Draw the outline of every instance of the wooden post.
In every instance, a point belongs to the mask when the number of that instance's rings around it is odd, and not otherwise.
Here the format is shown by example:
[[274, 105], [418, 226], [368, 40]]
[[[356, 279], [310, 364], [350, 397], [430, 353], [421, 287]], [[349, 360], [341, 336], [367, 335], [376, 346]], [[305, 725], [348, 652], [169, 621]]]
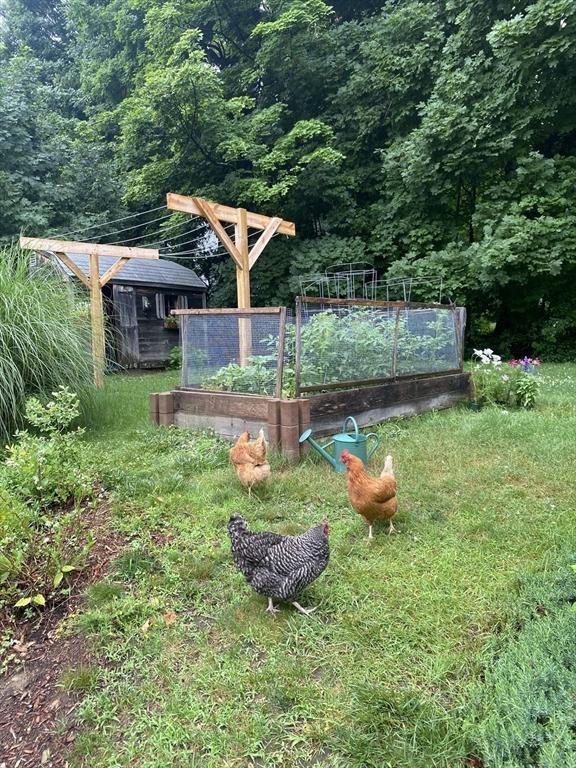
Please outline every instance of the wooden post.
[[281, 310], [279, 320], [279, 332], [277, 352], [278, 357], [277, 361], [277, 365], [276, 398], [280, 399], [282, 396], [283, 374], [284, 365], [285, 349], [286, 319], [286, 307], [282, 307]]
[[[237, 208], [238, 217], [235, 226], [235, 245], [241, 259], [241, 267], [236, 265], [237, 293], [237, 304], [239, 308], [246, 309], [251, 307], [250, 284], [250, 275], [247, 220], [247, 209]], [[238, 319], [240, 355], [240, 366], [245, 367], [252, 352], [251, 318]]]
[[399, 306], [396, 311], [396, 315], [394, 329], [393, 345], [392, 358], [392, 378], [396, 378], [397, 374], [397, 363], [398, 341], [398, 334], [400, 319], [400, 314], [401, 310]]
[[92, 337], [92, 347], [94, 370], [94, 379], [97, 387], [103, 386], [105, 365], [105, 335], [103, 305], [102, 293], [100, 287], [99, 264], [99, 258], [97, 253], [93, 253], [89, 255], [90, 265], [90, 302]]
[[300, 296], [297, 296], [295, 302], [296, 315], [295, 332], [295, 397], [299, 399], [301, 392], [301, 300]]

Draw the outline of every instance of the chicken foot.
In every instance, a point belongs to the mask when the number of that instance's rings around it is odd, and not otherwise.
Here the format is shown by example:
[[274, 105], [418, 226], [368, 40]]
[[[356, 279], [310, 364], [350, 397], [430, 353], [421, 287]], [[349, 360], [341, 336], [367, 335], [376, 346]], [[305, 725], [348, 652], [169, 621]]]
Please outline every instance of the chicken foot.
[[269, 612], [273, 614], [279, 612], [279, 609], [274, 606], [273, 601], [271, 597], [269, 597], [268, 600], [268, 605], [266, 609], [265, 608], [266, 612]]
[[302, 607], [298, 602], [294, 601], [291, 603], [296, 607], [298, 611], [305, 615], [309, 615], [315, 611], [317, 607], [307, 608], [307, 609]]

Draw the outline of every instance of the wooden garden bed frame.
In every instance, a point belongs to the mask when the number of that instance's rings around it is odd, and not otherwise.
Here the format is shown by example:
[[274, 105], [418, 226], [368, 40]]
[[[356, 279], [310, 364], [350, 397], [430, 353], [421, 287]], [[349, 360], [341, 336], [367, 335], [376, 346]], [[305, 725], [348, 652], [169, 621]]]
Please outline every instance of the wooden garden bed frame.
[[246, 429], [255, 435], [262, 427], [271, 446], [293, 461], [298, 458], [303, 448], [298, 441], [299, 436], [306, 428], [311, 428], [316, 436], [330, 435], [341, 430], [345, 416], [353, 415], [362, 428], [391, 418], [408, 416], [427, 411], [448, 408], [469, 397], [469, 374], [458, 371], [451, 373], [431, 374], [404, 378], [373, 386], [315, 394], [305, 398], [287, 399], [265, 396], [182, 388], [150, 395], [150, 415], [153, 422], [159, 425], [174, 425], [187, 428], [208, 428], [232, 440]]
[[[394, 417], [408, 416], [426, 411], [447, 408], [469, 397], [469, 374], [463, 373], [462, 362], [460, 314], [458, 308], [448, 305], [364, 300], [312, 299], [306, 298], [305, 302], [327, 305], [357, 305], [396, 309], [396, 326], [402, 309], [441, 309], [453, 310], [460, 367], [439, 372], [396, 376], [397, 338], [394, 342], [391, 378], [301, 386], [299, 379], [301, 348], [302, 309], [300, 298], [296, 303], [296, 398], [281, 399], [286, 323], [286, 307], [277, 307], [173, 310], [174, 315], [236, 316], [239, 324], [239, 338], [250, 338], [249, 330], [241, 329], [251, 316], [262, 314], [279, 315], [277, 380], [274, 396], [204, 390], [184, 385], [171, 392], [157, 393], [150, 395], [150, 417], [158, 425], [174, 425], [190, 428], [209, 428], [230, 439], [235, 439], [244, 429], [254, 434], [263, 429], [270, 445], [291, 459], [296, 460], [304, 449], [299, 442], [299, 435], [310, 427], [317, 436], [330, 435], [340, 430], [346, 416], [354, 416], [361, 427], [370, 426]], [[186, 344], [186, 323], [183, 324], [183, 344]]]

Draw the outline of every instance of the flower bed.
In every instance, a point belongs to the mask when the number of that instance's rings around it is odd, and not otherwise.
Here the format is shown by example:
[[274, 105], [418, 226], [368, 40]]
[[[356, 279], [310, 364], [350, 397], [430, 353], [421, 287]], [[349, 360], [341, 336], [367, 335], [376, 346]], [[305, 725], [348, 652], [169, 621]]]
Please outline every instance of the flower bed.
[[512, 360], [508, 363], [503, 363], [501, 357], [488, 348], [483, 350], [475, 349], [473, 354], [474, 362], [471, 374], [473, 403], [480, 407], [484, 405], [497, 405], [509, 408], [533, 408], [536, 403], [539, 385], [535, 375], [540, 362], [538, 359], [525, 358], [521, 360]]

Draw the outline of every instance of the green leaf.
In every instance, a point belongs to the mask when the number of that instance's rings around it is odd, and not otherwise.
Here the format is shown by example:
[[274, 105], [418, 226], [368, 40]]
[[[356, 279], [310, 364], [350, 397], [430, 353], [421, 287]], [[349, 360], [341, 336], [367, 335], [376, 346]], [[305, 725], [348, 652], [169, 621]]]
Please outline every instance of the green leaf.
[[74, 566], [70, 565], [64, 565], [63, 567], [62, 565], [61, 571], [64, 573], [68, 573], [78, 569]]
[[14, 607], [24, 607], [28, 605], [32, 602], [32, 598], [30, 597], [24, 597], [26, 598], [22, 598], [15, 603]]
[[45, 606], [46, 602], [44, 596], [41, 594], [37, 594], [32, 598], [32, 602], [37, 605]]
[[61, 582], [62, 582], [64, 575], [62, 571], [58, 571], [54, 577], [53, 582], [53, 584], [54, 588], [58, 587]]

